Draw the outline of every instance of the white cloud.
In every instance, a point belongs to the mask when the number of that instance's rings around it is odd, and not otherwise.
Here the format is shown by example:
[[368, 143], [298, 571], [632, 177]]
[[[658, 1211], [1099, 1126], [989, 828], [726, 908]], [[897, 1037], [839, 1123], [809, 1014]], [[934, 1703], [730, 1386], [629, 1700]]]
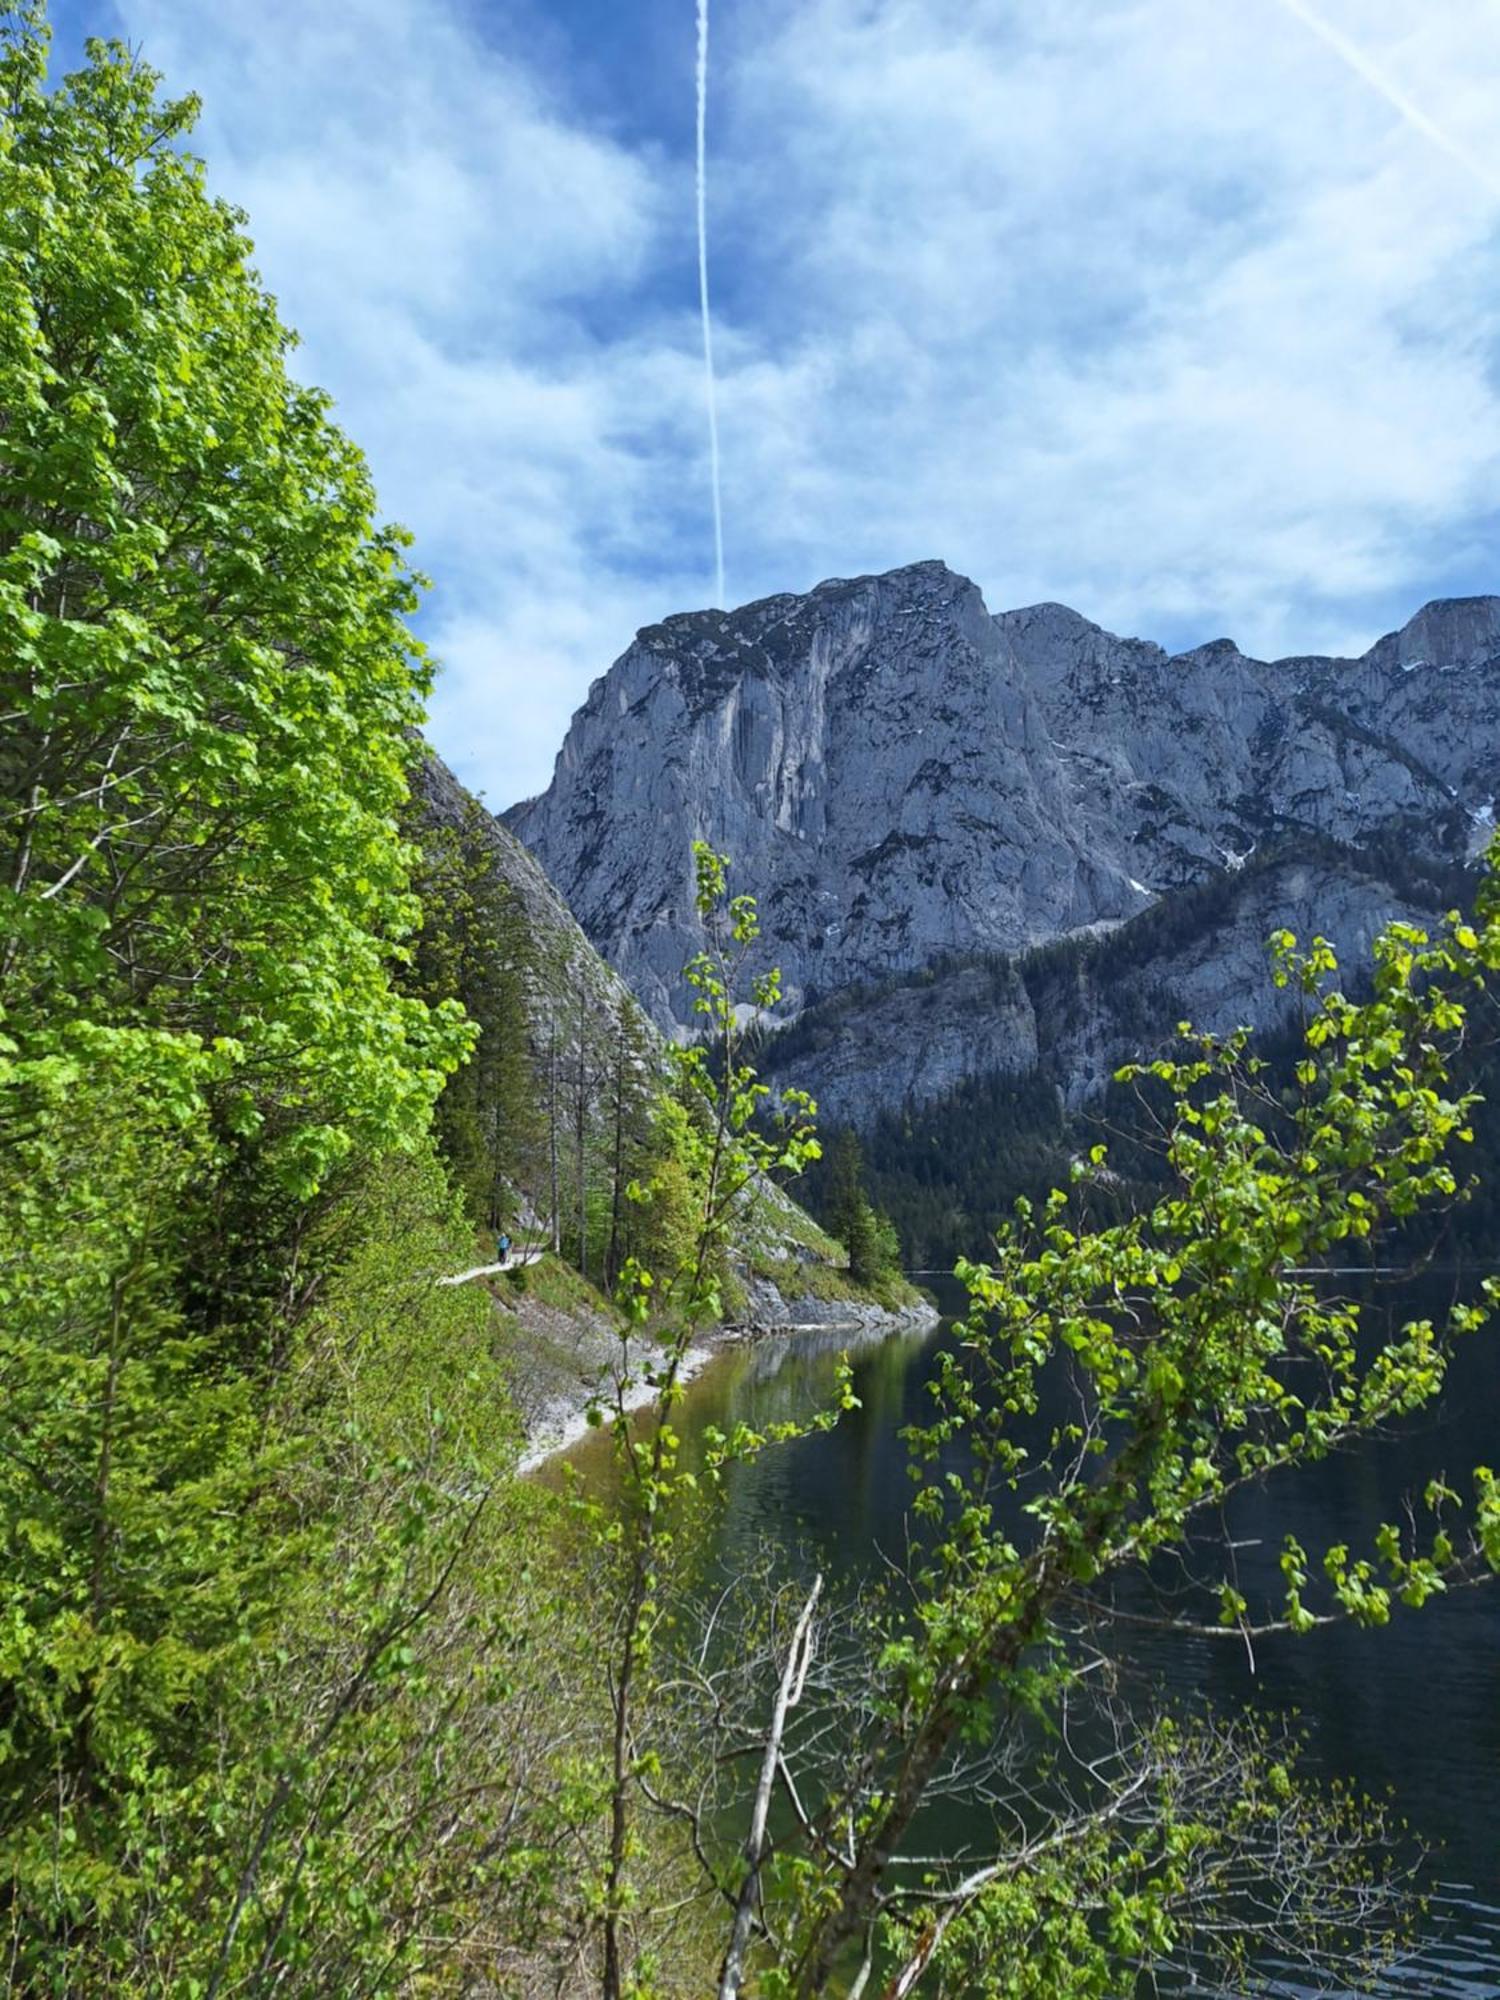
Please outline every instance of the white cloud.
[[[1105, 623], [1188, 642], [1227, 630], [1258, 651], [1363, 643], [1427, 594], [1476, 584], [1481, 522], [1497, 510], [1500, 214], [1481, 181], [1500, 166], [1491, 95], [1500, 66], [1500, 11], [1487, 0], [1318, 0], [1318, 14], [1449, 141], [1441, 146], [1278, 0], [779, 0], [716, 15], [710, 106], [710, 220], [730, 595], [736, 599], [936, 554], [976, 577], [995, 606], [1060, 596]], [[437, 745], [499, 805], [544, 783], [569, 712], [642, 621], [708, 601], [712, 556], [692, 239], [692, 19], [682, 16], [681, 127], [646, 148], [585, 126], [556, 72], [542, 76], [502, 5], [482, 23], [457, 0], [273, 0], [203, 9], [200, 0], [115, 0], [126, 29], [178, 88], [199, 88], [213, 182], [248, 210], [264, 276], [306, 338], [304, 361], [371, 456], [387, 509], [417, 530], [419, 560], [438, 577], [429, 634], [449, 663], [432, 718]]]
[[[446, 664], [432, 718], [438, 747], [499, 806], [541, 779], [586, 678], [603, 668], [637, 625], [666, 608], [640, 573], [648, 528], [679, 478], [699, 386], [690, 325], [662, 329], [641, 288], [658, 248], [666, 192], [660, 166], [574, 124], [540, 79], [481, 39], [448, 0], [368, 0], [359, 8], [278, 0], [205, 12], [191, 0], [118, 0], [126, 31], [177, 90], [194, 87], [205, 101], [197, 138], [215, 187], [246, 209], [261, 273], [304, 338], [298, 368], [334, 392], [340, 418], [371, 456], [384, 508], [416, 531], [416, 559], [437, 581], [426, 615], [427, 636]], [[646, 552], [651, 569], [673, 568], [671, 547]], [[607, 339], [589, 328], [590, 313], [620, 328]], [[688, 602], [702, 583], [673, 577]]]
[[[798, 375], [820, 350], [816, 401], [792, 391], [782, 420], [798, 451], [844, 469], [845, 567], [869, 566], [921, 547], [973, 572], [1001, 601], [1051, 594], [1138, 629], [1197, 618], [1265, 649], [1315, 643], [1356, 623], [1350, 599], [1380, 600], [1442, 582], [1447, 537], [1469, 510], [1495, 503], [1497, 409], [1486, 360], [1497, 333], [1494, 202], [1275, 5], [1206, 10], [1194, 0], [1039, 5], [1028, 10], [805, 0], [745, 71], [733, 137], [774, 133], [764, 186], [796, 184], [798, 203], [764, 203], [785, 222], [775, 253], [796, 269]], [[1469, 79], [1500, 72], [1500, 12], [1470, 3], [1422, 13], [1425, 31], [1395, 36], [1402, 9], [1363, 5], [1361, 25], [1474, 152], [1495, 142]], [[729, 478], [766, 445], [744, 438], [733, 377], [723, 393]]]

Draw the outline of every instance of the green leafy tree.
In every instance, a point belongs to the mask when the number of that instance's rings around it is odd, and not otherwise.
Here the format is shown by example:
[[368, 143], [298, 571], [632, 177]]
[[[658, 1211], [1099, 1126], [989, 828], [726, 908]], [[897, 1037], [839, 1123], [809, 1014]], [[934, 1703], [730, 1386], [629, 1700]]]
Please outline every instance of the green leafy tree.
[[512, 1221], [517, 1188], [534, 1155], [541, 1131], [541, 1098], [532, 1051], [526, 992], [534, 957], [528, 921], [500, 874], [486, 833], [483, 808], [471, 798], [459, 826], [417, 823], [416, 842], [420, 858], [412, 881], [422, 908], [421, 928], [411, 947], [411, 965], [403, 983], [429, 1003], [458, 1002], [478, 1032], [472, 1057], [450, 1077], [435, 1107], [435, 1130], [440, 1150], [477, 1226], [491, 1228]]
[[[994, 1997], [1115, 1993], [1178, 1951], [1215, 1948], [1231, 1978], [1261, 1934], [1243, 1907], [1279, 1910], [1273, 1941], [1333, 1970], [1394, 1920], [1367, 1866], [1385, 1843], [1379, 1815], [1301, 1790], [1275, 1745], [1178, 1732], [1169, 1717], [1119, 1718], [1114, 1743], [1073, 1771], [990, 1768], [999, 1839], [991, 1856], [933, 1857], [919, 1839], [923, 1805], [981, 1753], [1039, 1722], [1068, 1742], [1068, 1715], [1110, 1660], [1110, 1633], [1137, 1620], [1232, 1645], [1348, 1620], [1368, 1625], [1500, 1571], [1500, 1489], [1490, 1468], [1474, 1468], [1465, 1491], [1438, 1481], [1362, 1550], [1283, 1545], [1281, 1596], [1253, 1603], [1239, 1581], [1224, 1511], [1237, 1495], [1403, 1420], [1439, 1396], [1451, 1347], [1483, 1327], [1495, 1295], [1383, 1335], [1316, 1275], [1321, 1260], [1460, 1191], [1450, 1154], [1469, 1140], [1469, 1102], [1447, 1084], [1468, 1012], [1500, 958], [1494, 888], [1478, 930], [1454, 918], [1438, 940], [1397, 925], [1378, 943], [1372, 997], [1356, 1004], [1330, 985], [1336, 966], [1322, 940], [1301, 958], [1287, 933], [1276, 939], [1276, 979], [1304, 997], [1303, 1049], [1289, 1096], [1274, 1088], [1244, 1033], [1220, 1043], [1183, 1032], [1183, 1052], [1145, 1072], [1167, 1103], [1164, 1192], [1149, 1211], [1103, 1227], [1079, 1221], [1063, 1191], [1001, 1233], [996, 1262], [962, 1267], [973, 1305], [965, 1339], [943, 1359], [932, 1417], [909, 1432], [923, 1541], [909, 1581], [912, 1598], [881, 1621], [875, 1671], [826, 1749], [787, 1774], [805, 1808], [781, 1866], [782, 1907], [768, 1901], [761, 1991], [813, 1997], [882, 1962], [890, 1995], [933, 1989]], [[1075, 1408], [1038, 1437], [1044, 1377], [1076, 1384]], [[1081, 1189], [1105, 1166], [1103, 1148], [1076, 1170]], [[1153, 1591], [1164, 1559], [1174, 1565], [1171, 1593]]]
[[[683, 1393], [683, 1373], [694, 1332], [720, 1316], [725, 1253], [733, 1226], [763, 1176], [797, 1172], [817, 1154], [810, 1099], [788, 1092], [776, 1127], [766, 1130], [760, 1115], [768, 1092], [744, 1057], [739, 994], [746, 960], [760, 933], [754, 899], [727, 896], [727, 859], [696, 841], [697, 907], [709, 944], [685, 969], [706, 1039], [671, 1051], [680, 1113], [666, 1116], [672, 1144], [656, 1185], [636, 1185], [633, 1198], [655, 1213], [655, 1247], [668, 1258], [654, 1271], [634, 1257], [625, 1264], [618, 1292], [629, 1326], [608, 1398], [591, 1411], [592, 1420], [609, 1425], [620, 1482], [618, 1512], [587, 1504], [615, 1603], [617, 1633], [610, 1659], [610, 1764], [605, 1790], [607, 1848], [598, 1886], [602, 1992], [611, 2000], [637, 1990], [649, 1961], [650, 1912], [640, 1909], [632, 1872], [640, 1852], [637, 1811], [657, 1761], [644, 1720], [658, 1685], [658, 1645], [670, 1602], [664, 1585], [676, 1552], [682, 1507], [697, 1490], [697, 1476], [681, 1466], [674, 1413]], [[711, 1439], [709, 1475], [761, 1448], [773, 1436], [785, 1440], [805, 1427], [788, 1423], [760, 1436], [745, 1428]], [[757, 1013], [776, 1005], [780, 975], [773, 970], [750, 983], [749, 1005]], [[631, 1412], [642, 1386], [651, 1396], [651, 1418], [638, 1430]], [[692, 1191], [691, 1223], [683, 1193]], [[826, 1428], [833, 1412], [813, 1420]]]
[[900, 1243], [891, 1221], [872, 1207], [866, 1192], [863, 1157], [859, 1141], [853, 1130], [845, 1127], [837, 1134], [830, 1149], [826, 1211], [829, 1231], [843, 1242], [848, 1255], [850, 1276], [860, 1285], [873, 1288], [897, 1272], [900, 1266]]
[[610, 1214], [604, 1264], [613, 1291], [629, 1258], [651, 1271], [677, 1271], [697, 1233], [701, 1205], [690, 1163], [690, 1110], [663, 1075], [664, 1060], [641, 1016], [622, 1013], [612, 1054], [609, 1107], [611, 1127]]
[[270, 1496], [278, 1459], [262, 1435], [249, 1379], [216, 1368], [212, 1342], [188, 1324], [172, 1293], [178, 1252], [168, 1225], [213, 1157], [179, 1063], [149, 1035], [76, 1033], [69, 1056], [27, 1064], [20, 1082], [0, 1051], [0, 1304], [0, 1374], [5, 1390], [0, 1512], [5, 1538], [0, 1675], [6, 1724], [0, 1754], [0, 1875], [5, 1879], [11, 1961], [46, 1990], [67, 1959], [52, 1948], [73, 1927], [129, 1925], [143, 1834], [167, 1810], [201, 1818], [210, 1781], [195, 1737], [270, 1619], [281, 1543]]
[[251, 1680], [310, 1556], [288, 1478], [308, 1442], [272, 1421], [272, 1397], [335, 1254], [312, 1250], [338, 1193], [373, 1155], [421, 1146], [433, 1097], [470, 1042], [460, 1011], [397, 992], [389, 974], [416, 913], [397, 821], [427, 674], [403, 622], [415, 593], [397, 532], [377, 527], [364, 461], [286, 366], [291, 339], [250, 269], [239, 215], [205, 193], [201, 167], [181, 149], [194, 106], [160, 99], [155, 76], [117, 45], [90, 43], [86, 67], [49, 90], [41, 9], [0, 8], [0, 1316], [5, 1451], [0, 1456], [0, 1869], [9, 1973], [31, 1991], [140, 1990], [141, 1917], [185, 1860], [179, 1836], [214, 1846], [238, 1789], [219, 1726]]
[[255, 1142], [289, 1187], [306, 1193], [363, 1136], [382, 1143], [411, 1129], [462, 1046], [423, 1004], [393, 992], [386, 969], [392, 942], [413, 925], [407, 850], [393, 832], [428, 674], [403, 621], [416, 599], [400, 532], [375, 526], [371, 484], [362, 457], [329, 420], [327, 398], [289, 376], [290, 337], [250, 270], [240, 214], [205, 193], [201, 166], [180, 149], [196, 107], [159, 99], [156, 77], [118, 45], [90, 44], [88, 66], [48, 92], [40, 11], [10, 7], [0, 45], [0, 736], [0, 1001], [21, 1062], [67, 1047], [77, 1019], [152, 1029], [198, 1081], [197, 1050], [217, 1040], [233, 1058], [207, 1092], [223, 1129]]
[[[1453, 916], [1437, 938], [1397, 925], [1380, 940], [1367, 999], [1342, 994], [1328, 945], [1275, 938], [1274, 978], [1301, 998], [1301, 1052], [1286, 1084], [1242, 1032], [1219, 1042], [1182, 1028], [1178, 1054], [1122, 1076], [1149, 1089], [1163, 1152], [1156, 1202], [1124, 1220], [1089, 1220], [1091, 1185], [1109, 1170], [1103, 1147], [1075, 1166], [1073, 1189], [1019, 1207], [990, 1264], [962, 1266], [972, 1305], [963, 1340], [943, 1355], [931, 1415], [908, 1430], [914, 1485], [913, 1553], [898, 1586], [872, 1605], [827, 1605], [818, 1578], [793, 1604], [759, 1577], [743, 1617], [715, 1598], [716, 1646], [676, 1625], [670, 1571], [696, 1482], [679, 1468], [669, 1412], [679, 1381], [668, 1358], [665, 1408], [641, 1431], [612, 1413], [627, 1502], [607, 1530], [625, 1588], [624, 1649], [614, 1656], [616, 1871], [605, 1876], [605, 1993], [625, 1991], [632, 1946], [637, 1991], [647, 1992], [662, 1919], [631, 1891], [633, 1800], [687, 1828], [710, 1895], [726, 1902], [718, 1997], [923, 1992], [998, 2000], [1104, 2000], [1176, 1963], [1242, 1990], [1261, 1951], [1296, 1960], [1314, 1980], [1357, 1980], [1401, 1942], [1406, 1914], [1397, 1830], [1377, 1805], [1303, 1775], [1297, 1739], [1255, 1721], [1181, 1717], [1128, 1686], [1122, 1640], [1139, 1627], [1239, 1648], [1345, 1621], [1369, 1626], [1500, 1574], [1500, 1486], [1491, 1467], [1431, 1483], [1361, 1549], [1282, 1544], [1279, 1588], [1254, 1594], [1240, 1576], [1228, 1514], [1238, 1496], [1402, 1423], [1441, 1395], [1449, 1354], [1487, 1325], [1500, 1280], [1446, 1317], [1384, 1328], [1318, 1274], [1353, 1245], [1463, 1194], [1453, 1156], [1471, 1144], [1470, 1098], [1449, 1079], [1500, 959], [1500, 896], [1489, 887], [1476, 926]], [[934, 1852], [932, 1802], [959, 1797], [969, 1807], [964, 1849]], [[710, 1440], [699, 1464], [710, 1476], [778, 1431]], [[1059, 1385], [1073, 1397], [1052, 1422], [1041, 1413]], [[988, 1851], [979, 1835], [981, 1798], [994, 1818]]]

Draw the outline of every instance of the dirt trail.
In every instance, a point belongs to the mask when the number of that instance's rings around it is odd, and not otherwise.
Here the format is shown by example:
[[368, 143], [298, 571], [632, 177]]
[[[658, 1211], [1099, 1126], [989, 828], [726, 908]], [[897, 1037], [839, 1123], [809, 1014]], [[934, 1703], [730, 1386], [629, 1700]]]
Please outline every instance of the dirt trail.
[[543, 1253], [539, 1248], [510, 1253], [504, 1263], [494, 1262], [459, 1273], [438, 1278], [437, 1283], [446, 1286], [458, 1285], [489, 1275], [497, 1275], [539, 1261]]

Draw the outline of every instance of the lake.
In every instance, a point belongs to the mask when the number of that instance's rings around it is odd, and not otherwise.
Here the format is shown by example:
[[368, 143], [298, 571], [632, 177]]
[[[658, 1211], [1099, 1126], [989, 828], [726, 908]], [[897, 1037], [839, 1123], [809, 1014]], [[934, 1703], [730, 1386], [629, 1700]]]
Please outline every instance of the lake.
[[[1384, 1631], [1339, 1628], [1257, 1644], [1254, 1667], [1240, 1645], [1147, 1633], [1129, 1642], [1133, 1660], [1184, 1703], [1297, 1712], [1321, 1774], [1347, 1776], [1370, 1794], [1391, 1794], [1396, 1810], [1434, 1851], [1422, 1883], [1432, 1902], [1412, 1952], [1372, 1990], [1390, 2000], [1495, 2000], [1500, 1994], [1500, 1588], [1499, 1584], [1398, 1612]], [[899, 1430], [931, 1409], [925, 1387], [952, 1332], [950, 1322], [926, 1337], [889, 1337], [852, 1355], [859, 1407], [830, 1432], [777, 1448], [731, 1473], [715, 1531], [718, 1557], [731, 1568], [772, 1536], [788, 1547], [788, 1565], [848, 1581], [903, 1544], [911, 1487]], [[1293, 1530], [1314, 1557], [1333, 1542], [1368, 1549], [1380, 1521], [1399, 1519], [1401, 1497], [1444, 1470], [1462, 1492], [1469, 1467], [1500, 1461], [1500, 1333], [1499, 1329], [1462, 1345], [1442, 1405], [1393, 1437], [1299, 1472], [1237, 1509], [1235, 1536], [1260, 1544], [1240, 1556], [1249, 1587], [1274, 1578], [1282, 1535]], [[723, 1353], [690, 1387], [680, 1420], [689, 1464], [705, 1425], [757, 1424], [808, 1412], [828, 1400], [841, 1336], [820, 1331], [771, 1339]], [[570, 1455], [589, 1482], [610, 1482], [607, 1441], [595, 1435]], [[1268, 1965], [1260, 1991], [1287, 1996], [1309, 1992]], [[1432, 1297], [1430, 1284], [1417, 1299], [1406, 1293], [1403, 1310], [1439, 1314], [1449, 1292]], [[957, 1314], [963, 1292], [949, 1280], [937, 1287], [940, 1306]]]

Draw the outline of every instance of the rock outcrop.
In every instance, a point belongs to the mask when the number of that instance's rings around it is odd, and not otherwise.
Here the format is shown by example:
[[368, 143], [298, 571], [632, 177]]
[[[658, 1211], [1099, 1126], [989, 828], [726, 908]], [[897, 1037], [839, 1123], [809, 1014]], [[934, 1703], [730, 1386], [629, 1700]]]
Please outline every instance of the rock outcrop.
[[1123, 926], [1034, 949], [1020, 957], [954, 961], [817, 1002], [758, 1051], [759, 1071], [777, 1090], [794, 1087], [811, 1092], [826, 1117], [864, 1127], [885, 1111], [934, 1103], [968, 1078], [999, 1072], [1043, 1074], [1066, 1110], [1079, 1110], [1101, 1091], [1120, 1064], [1154, 1054], [1182, 1019], [1209, 1033], [1226, 1034], [1242, 1024], [1266, 1029], [1294, 1002], [1270, 980], [1267, 938], [1283, 926], [1304, 939], [1323, 934], [1352, 972], [1370, 963], [1374, 938], [1394, 919], [1429, 924], [1442, 901], [1439, 878], [1395, 888], [1350, 851], [1321, 841], [1299, 855], [1281, 853], [1163, 899]]

